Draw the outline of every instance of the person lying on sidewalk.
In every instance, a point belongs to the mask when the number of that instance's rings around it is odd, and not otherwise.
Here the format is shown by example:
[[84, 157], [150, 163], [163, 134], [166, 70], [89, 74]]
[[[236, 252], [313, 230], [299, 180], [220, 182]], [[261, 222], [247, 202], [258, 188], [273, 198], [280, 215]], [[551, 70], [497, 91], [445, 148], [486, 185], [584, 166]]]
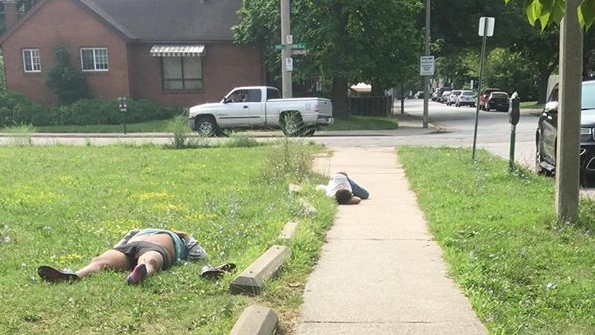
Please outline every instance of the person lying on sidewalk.
[[338, 172], [331, 177], [328, 184], [326, 185], [325, 190], [327, 196], [335, 198], [339, 204], [359, 204], [362, 199], [369, 199], [369, 192], [348, 177], [347, 173], [343, 172]]
[[166, 270], [173, 265], [185, 260], [192, 261], [207, 260], [207, 254], [194, 238], [184, 232], [152, 228], [145, 229], [134, 229], [130, 231], [111, 249], [92, 259], [90, 263], [76, 272], [71, 270], [59, 270], [46, 265], [38, 267], [38, 274], [44, 280], [50, 282], [76, 281], [105, 269], [110, 270], [132, 270], [125, 281], [130, 285], [138, 284], [156, 272]]

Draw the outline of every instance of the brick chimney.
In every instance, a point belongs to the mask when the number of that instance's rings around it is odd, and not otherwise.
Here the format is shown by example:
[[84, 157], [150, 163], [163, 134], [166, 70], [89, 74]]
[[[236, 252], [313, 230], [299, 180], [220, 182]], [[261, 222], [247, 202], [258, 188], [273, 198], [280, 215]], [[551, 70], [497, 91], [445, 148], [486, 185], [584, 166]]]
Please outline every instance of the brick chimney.
[[11, 27], [15, 25], [18, 19], [16, 0], [2, 0], [3, 4], [4, 4], [5, 24], [6, 29], [10, 29]]

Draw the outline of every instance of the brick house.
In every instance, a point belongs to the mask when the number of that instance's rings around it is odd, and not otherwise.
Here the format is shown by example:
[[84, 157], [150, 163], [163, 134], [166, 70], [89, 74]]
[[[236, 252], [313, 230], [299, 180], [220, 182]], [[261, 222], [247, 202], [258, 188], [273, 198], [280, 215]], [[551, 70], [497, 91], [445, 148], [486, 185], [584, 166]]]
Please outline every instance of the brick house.
[[112, 99], [122, 95], [136, 100], [145, 99], [162, 105], [186, 107], [200, 103], [220, 100], [222, 96], [235, 86], [265, 84], [266, 78], [262, 48], [257, 45], [240, 45], [234, 43], [231, 27], [239, 22], [238, 10], [242, 4], [240, 0], [41, 0], [19, 18], [15, 0], [2, 0], [5, 10], [6, 31], [0, 38], [0, 44], [4, 57], [6, 83], [9, 90], [22, 93], [32, 100], [46, 104], [57, 103], [56, 98], [45, 83], [47, 71], [55, 65], [54, 52], [58, 46], [66, 48], [70, 59], [70, 66], [83, 70], [91, 96], [103, 99]]

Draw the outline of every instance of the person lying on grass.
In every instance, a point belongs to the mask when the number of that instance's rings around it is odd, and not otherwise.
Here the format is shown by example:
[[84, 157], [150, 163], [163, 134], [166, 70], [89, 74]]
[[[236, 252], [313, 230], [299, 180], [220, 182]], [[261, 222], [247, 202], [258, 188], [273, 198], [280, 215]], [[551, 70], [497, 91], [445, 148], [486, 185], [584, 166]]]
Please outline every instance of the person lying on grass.
[[335, 198], [339, 204], [359, 204], [362, 199], [369, 199], [369, 192], [349, 178], [346, 172], [338, 172], [332, 176], [325, 188], [327, 196]]
[[114, 270], [132, 270], [125, 281], [129, 284], [134, 285], [141, 282], [151, 275], [161, 270], [166, 270], [171, 266], [179, 262], [187, 260], [192, 261], [207, 260], [207, 255], [204, 249], [188, 234], [184, 232], [152, 228], [134, 229], [130, 231], [111, 249], [92, 259], [90, 263], [76, 272], [71, 270], [59, 270], [46, 265], [38, 267], [38, 274], [44, 280], [50, 282], [67, 282], [76, 281], [105, 269]]

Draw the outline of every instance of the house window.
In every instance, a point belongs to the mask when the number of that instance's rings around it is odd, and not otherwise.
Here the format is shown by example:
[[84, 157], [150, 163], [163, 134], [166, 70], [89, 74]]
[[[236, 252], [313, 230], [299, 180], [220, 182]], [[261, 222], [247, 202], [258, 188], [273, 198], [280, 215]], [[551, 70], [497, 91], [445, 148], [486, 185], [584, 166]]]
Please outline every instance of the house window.
[[203, 81], [201, 57], [162, 57], [163, 88], [166, 90], [201, 90], [203, 87]]
[[24, 49], [23, 52], [23, 59], [24, 71], [27, 72], [41, 72], [40, 58], [39, 49]]
[[108, 71], [108, 59], [107, 48], [81, 48], [81, 63], [83, 71]]

